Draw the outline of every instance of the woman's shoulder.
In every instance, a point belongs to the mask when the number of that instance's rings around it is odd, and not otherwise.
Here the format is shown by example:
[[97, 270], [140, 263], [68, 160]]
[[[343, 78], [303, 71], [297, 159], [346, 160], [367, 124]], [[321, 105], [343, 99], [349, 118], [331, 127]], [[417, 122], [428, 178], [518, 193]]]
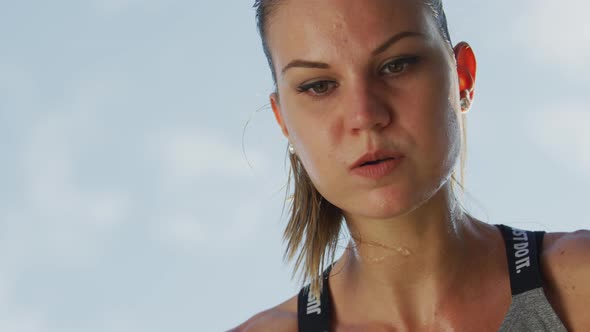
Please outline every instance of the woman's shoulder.
[[590, 230], [579, 230], [574, 232], [554, 233], [547, 233], [544, 240], [541, 263], [546, 284], [545, 290], [551, 303], [571, 331], [579, 331], [590, 326], [590, 318], [586, 314], [587, 309], [590, 305], [590, 269]]
[[578, 277], [590, 277], [590, 230], [579, 230], [572, 232], [546, 233], [543, 243], [543, 249], [541, 258], [546, 267], [557, 276], [561, 277], [565, 274], [573, 281]]
[[229, 332], [260, 332], [264, 331], [289, 332], [298, 332], [297, 309], [297, 296], [295, 296], [272, 308], [259, 313], [255, 315], [242, 324], [235, 328], [230, 330]]

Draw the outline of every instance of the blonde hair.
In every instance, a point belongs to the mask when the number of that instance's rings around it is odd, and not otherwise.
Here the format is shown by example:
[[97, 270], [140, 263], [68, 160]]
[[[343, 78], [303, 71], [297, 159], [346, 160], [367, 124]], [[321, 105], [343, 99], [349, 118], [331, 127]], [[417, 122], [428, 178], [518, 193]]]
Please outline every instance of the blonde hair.
[[325, 199], [316, 189], [296, 154], [291, 154], [290, 159], [291, 165], [287, 187], [288, 189], [293, 181], [293, 192], [291, 196], [290, 215], [289, 221], [285, 229], [283, 237], [287, 245], [284, 256], [287, 261], [295, 260], [293, 276], [300, 274], [304, 282], [311, 281], [311, 293], [318, 298], [321, 291], [322, 283], [321, 273], [325, 270], [327, 262], [333, 263], [343, 219], [341, 210]]

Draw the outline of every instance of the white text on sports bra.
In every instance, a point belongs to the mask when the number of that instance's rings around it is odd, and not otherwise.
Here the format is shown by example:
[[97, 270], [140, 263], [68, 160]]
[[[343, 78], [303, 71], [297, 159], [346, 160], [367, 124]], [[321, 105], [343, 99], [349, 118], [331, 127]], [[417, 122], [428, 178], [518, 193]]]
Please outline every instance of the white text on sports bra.
[[529, 247], [528, 238], [526, 231], [521, 230], [517, 229], [513, 229], [513, 236], [516, 262], [515, 260], [516, 269], [516, 273], [520, 273], [524, 267], [530, 267]]
[[320, 315], [321, 313], [321, 304], [320, 300], [315, 298], [312, 294], [311, 291], [308, 296], [307, 309], [307, 315], [314, 314]]

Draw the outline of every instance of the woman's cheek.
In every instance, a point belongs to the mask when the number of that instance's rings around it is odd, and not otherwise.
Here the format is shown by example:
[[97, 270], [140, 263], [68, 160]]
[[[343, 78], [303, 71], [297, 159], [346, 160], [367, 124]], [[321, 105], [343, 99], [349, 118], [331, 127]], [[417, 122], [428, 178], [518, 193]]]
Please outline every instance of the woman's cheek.
[[313, 140], [313, 142], [308, 143], [313, 146], [311, 150], [307, 157], [308, 161], [307, 162], [309, 170], [308, 172], [315, 182], [321, 181], [323, 179], [327, 178], [329, 169], [330, 169], [330, 164], [333, 160], [329, 151], [328, 147], [324, 146], [322, 140], [318, 138], [317, 140]]

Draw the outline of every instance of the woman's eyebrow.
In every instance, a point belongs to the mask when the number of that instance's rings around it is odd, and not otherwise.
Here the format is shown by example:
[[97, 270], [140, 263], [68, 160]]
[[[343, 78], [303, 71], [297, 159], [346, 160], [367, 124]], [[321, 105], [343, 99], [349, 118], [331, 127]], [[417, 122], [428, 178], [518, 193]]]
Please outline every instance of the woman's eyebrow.
[[326, 69], [330, 68], [330, 65], [325, 63], [297, 59], [292, 61], [283, 68], [282, 73], [284, 74], [288, 69], [296, 67], [303, 68], [315, 68]]
[[[404, 38], [411, 37], [425, 37], [422, 33], [410, 31], [404, 31], [394, 35], [388, 39], [378, 47], [372, 52], [372, 56], [375, 56], [385, 51], [394, 44], [400, 40]], [[284, 74], [288, 69], [296, 67], [301, 68], [310, 68], [329, 69], [330, 65], [326, 63], [304, 60], [297, 59], [292, 61], [288, 64], [282, 69], [281, 73]]]

